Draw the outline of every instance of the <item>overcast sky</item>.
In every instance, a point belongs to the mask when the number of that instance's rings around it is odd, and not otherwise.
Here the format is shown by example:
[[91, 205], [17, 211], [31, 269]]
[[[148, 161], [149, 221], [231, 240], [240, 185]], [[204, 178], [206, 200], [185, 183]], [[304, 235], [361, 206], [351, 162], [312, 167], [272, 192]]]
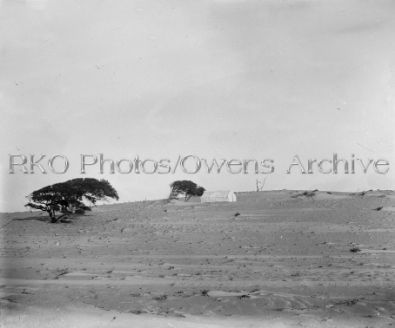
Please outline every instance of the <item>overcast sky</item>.
[[[395, 106], [395, 2], [390, 0], [332, 1], [248, 1], [228, 0], [206, 1], [46, 0], [0, 0], [0, 42], [1, 178], [2, 192], [0, 211], [22, 210], [26, 195], [37, 188], [74, 177], [82, 177], [79, 171], [79, 155], [103, 153], [109, 158], [167, 158], [176, 160], [177, 156], [192, 154], [207, 158], [274, 159], [276, 171], [267, 178], [265, 189], [312, 189], [335, 190], [394, 189], [395, 149], [394, 144]], [[134, 175], [100, 175], [92, 168], [87, 176], [107, 178], [119, 191], [122, 201], [167, 197], [171, 181], [181, 178], [191, 179], [209, 189], [255, 190], [256, 175], [245, 175]], [[305, 160], [330, 158], [334, 152], [345, 158], [355, 155], [365, 160], [384, 158], [393, 163], [388, 174], [322, 175], [284, 174], [295, 153]], [[63, 154], [71, 160], [68, 174], [8, 174], [8, 154]]]

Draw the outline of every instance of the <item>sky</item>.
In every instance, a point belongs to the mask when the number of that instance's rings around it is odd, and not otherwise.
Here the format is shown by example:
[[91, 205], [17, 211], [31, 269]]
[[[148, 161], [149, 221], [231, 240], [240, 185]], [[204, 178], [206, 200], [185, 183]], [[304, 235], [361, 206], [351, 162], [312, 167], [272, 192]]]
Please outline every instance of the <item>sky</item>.
[[[97, 166], [91, 166], [83, 176], [80, 171], [80, 154], [101, 154], [112, 160], [143, 158], [176, 160], [178, 156], [194, 155], [209, 159], [274, 159], [275, 171], [266, 177], [264, 189], [311, 189], [349, 191], [376, 189], [394, 189], [395, 57], [395, 2], [390, 0], [321, 1], [317, 0], [265, 0], [261, 1], [221, 0], [204, 1], [181, 0], [160, 1], [94, 0], [0, 0], [0, 107], [2, 124], [0, 139], [0, 211], [23, 211], [27, 195], [40, 187], [78, 177], [106, 178], [119, 192], [121, 201], [166, 198], [169, 192], [169, 183], [179, 179], [190, 179], [210, 190], [254, 191], [256, 179], [263, 180], [266, 175], [244, 174], [187, 174], [180, 172], [173, 174], [100, 174]], [[310, 159], [330, 159], [334, 153], [348, 160], [352, 154], [365, 161], [385, 159], [391, 163], [388, 174], [377, 174], [372, 168], [365, 173], [358, 169], [355, 174], [320, 174], [317, 169], [311, 174], [302, 174], [296, 169], [290, 174], [285, 173], [296, 154], [305, 163]], [[50, 157], [58, 153], [68, 158], [70, 166], [66, 174], [42, 173], [24, 174], [19, 170], [9, 175], [9, 157], [18, 154]]]

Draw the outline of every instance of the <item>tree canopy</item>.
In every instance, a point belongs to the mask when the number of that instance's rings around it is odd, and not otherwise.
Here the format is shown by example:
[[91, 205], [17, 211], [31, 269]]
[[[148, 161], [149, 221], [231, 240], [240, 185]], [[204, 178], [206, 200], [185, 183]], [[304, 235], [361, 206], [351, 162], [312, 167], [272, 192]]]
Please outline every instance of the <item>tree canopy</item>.
[[[29, 201], [25, 206], [44, 211], [48, 213], [51, 220], [51, 222], [56, 222], [67, 213], [82, 213], [87, 210], [90, 210], [92, 205], [95, 205], [97, 201], [109, 198], [119, 199], [117, 192], [107, 180], [99, 180], [91, 178], [77, 178], [67, 181], [47, 186], [32, 192], [28, 197]], [[63, 215], [56, 217], [56, 212], [61, 212]]]
[[193, 196], [202, 196], [205, 190], [206, 189], [189, 180], [179, 180], [172, 182], [170, 186], [171, 188], [171, 192], [169, 197], [170, 199], [175, 198], [180, 194], [184, 195], [186, 201], [190, 199]]

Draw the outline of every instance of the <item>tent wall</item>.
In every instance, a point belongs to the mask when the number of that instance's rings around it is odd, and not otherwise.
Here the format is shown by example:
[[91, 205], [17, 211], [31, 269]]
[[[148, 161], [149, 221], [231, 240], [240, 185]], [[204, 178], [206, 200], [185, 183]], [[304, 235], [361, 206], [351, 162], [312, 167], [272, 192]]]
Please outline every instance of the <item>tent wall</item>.
[[235, 202], [236, 200], [236, 196], [234, 192], [230, 191], [206, 191], [201, 197], [201, 201], [202, 203], [209, 202]]

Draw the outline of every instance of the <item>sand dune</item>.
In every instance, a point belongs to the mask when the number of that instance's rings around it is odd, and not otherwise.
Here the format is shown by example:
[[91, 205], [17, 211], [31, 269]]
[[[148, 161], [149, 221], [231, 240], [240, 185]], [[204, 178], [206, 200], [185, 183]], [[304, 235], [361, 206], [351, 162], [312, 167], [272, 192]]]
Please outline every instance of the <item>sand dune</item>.
[[1, 298], [3, 327], [262, 327], [389, 327], [395, 317], [395, 215], [391, 208], [395, 208], [392, 192], [380, 191], [361, 194], [293, 191], [277, 191], [253, 193], [239, 193], [237, 203], [200, 204], [197, 200], [182, 204], [159, 201], [128, 203], [98, 207], [89, 215], [78, 217], [70, 224], [50, 224], [40, 212], [2, 214], [3, 240], [1, 250]]

